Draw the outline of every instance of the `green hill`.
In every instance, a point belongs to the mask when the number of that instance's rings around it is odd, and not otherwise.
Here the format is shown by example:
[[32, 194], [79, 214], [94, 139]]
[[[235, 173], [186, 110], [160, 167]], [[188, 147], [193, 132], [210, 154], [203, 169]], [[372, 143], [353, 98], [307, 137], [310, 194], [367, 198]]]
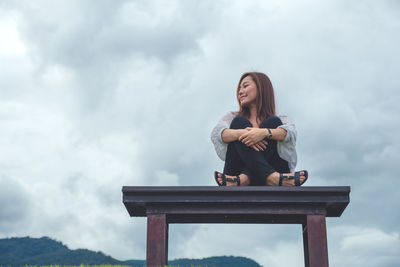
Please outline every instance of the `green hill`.
[[[129, 265], [135, 267], [142, 267], [146, 264], [144, 260], [138, 260], [120, 261], [104, 254], [101, 252], [96, 252], [85, 249], [81, 249], [71, 250], [66, 246], [60, 242], [47, 237], [37, 238], [24, 237], [20, 238], [12, 238], [0, 239], [0, 266], [16, 266], [35, 265], [39, 266], [50, 265], [78, 265], [82, 264], [89, 265], [112, 264], [117, 265]], [[180, 259], [168, 261], [170, 265], [179, 265], [179, 267], [205, 266], [210, 267], [261, 267], [257, 262], [244, 257], [222, 256], [220, 257], [213, 257], [201, 259]]]
[[0, 239], [0, 265], [6, 266], [10, 265], [12, 266], [33, 265], [53, 265], [57, 264], [64, 265], [73, 265], [86, 264], [90, 265], [99, 264], [119, 264], [119, 261], [103, 254], [102, 252], [95, 252], [85, 249], [71, 250], [60, 242], [51, 239], [47, 237], [37, 238], [24, 237], [22, 238], [14, 238]]

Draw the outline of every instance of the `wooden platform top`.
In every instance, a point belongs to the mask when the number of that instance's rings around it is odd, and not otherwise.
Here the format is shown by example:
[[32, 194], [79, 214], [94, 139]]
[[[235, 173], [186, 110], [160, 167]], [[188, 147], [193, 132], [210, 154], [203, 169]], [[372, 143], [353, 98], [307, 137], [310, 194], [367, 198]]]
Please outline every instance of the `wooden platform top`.
[[259, 186], [235, 187], [201, 186], [124, 186], [122, 190], [123, 194], [123, 202], [130, 216], [146, 216], [151, 213], [158, 213], [167, 214], [170, 218], [170, 222], [184, 223], [207, 222], [244, 222], [254, 223], [265, 219], [272, 220], [279, 217], [282, 219], [296, 217], [295, 222], [302, 216], [309, 214], [323, 214], [329, 217], [340, 217], [350, 201], [349, 197], [350, 191], [350, 186], [333, 186], [316, 187], [312, 186], [294, 187], [281, 187]]

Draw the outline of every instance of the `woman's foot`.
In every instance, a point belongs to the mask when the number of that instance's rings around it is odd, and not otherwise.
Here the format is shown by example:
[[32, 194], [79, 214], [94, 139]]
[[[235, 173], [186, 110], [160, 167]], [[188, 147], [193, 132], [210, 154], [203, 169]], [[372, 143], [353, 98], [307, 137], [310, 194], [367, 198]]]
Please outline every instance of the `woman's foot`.
[[[250, 184], [250, 180], [248, 175], [244, 174], [239, 174], [241, 175], [238, 175], [240, 179], [240, 186], [247, 186]], [[223, 174], [218, 172], [215, 172], [216, 178], [218, 185], [222, 185], [223, 181], [223, 177], [222, 179]], [[226, 181], [226, 186], [238, 186], [238, 184], [236, 181], [230, 182], [232, 181]], [[226, 175], [225, 173], [225, 177], [228, 178], [235, 179], [237, 176]]]
[[[281, 174], [277, 172], [272, 173], [268, 176], [266, 180], [266, 184], [270, 186], [298, 186], [304, 184], [308, 177], [308, 172], [303, 170], [303, 171], [288, 173]], [[298, 181], [299, 181], [296, 185], [296, 181], [295, 176], [299, 176]]]

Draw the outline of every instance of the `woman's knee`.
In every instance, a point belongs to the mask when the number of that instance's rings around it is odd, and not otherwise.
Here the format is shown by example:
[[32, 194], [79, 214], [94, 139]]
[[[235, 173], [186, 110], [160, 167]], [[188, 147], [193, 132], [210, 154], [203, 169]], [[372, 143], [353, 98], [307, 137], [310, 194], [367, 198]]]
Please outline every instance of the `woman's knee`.
[[282, 125], [283, 124], [281, 120], [278, 116], [270, 116], [261, 123], [260, 128], [277, 128], [277, 127]]
[[236, 116], [232, 121], [230, 125], [230, 129], [245, 129], [247, 127], [252, 127], [252, 125], [248, 119], [242, 116]]

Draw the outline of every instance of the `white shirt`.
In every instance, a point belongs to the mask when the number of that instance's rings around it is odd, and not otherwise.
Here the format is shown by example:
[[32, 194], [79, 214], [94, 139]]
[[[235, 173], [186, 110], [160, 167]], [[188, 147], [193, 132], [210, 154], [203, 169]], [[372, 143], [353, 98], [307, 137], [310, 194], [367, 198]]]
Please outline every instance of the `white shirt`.
[[[283, 124], [277, 128], [284, 128], [287, 132], [285, 139], [282, 141], [277, 141], [277, 147], [278, 155], [284, 160], [288, 161], [289, 168], [292, 173], [295, 169], [297, 162], [296, 142], [297, 132], [294, 124], [290, 122], [287, 116], [282, 116], [280, 115], [278, 116], [281, 120]], [[227, 148], [228, 144], [222, 141], [222, 131], [229, 128], [232, 121], [236, 116], [238, 112], [229, 112], [218, 121], [217, 125], [213, 129], [211, 133], [211, 140], [214, 145], [215, 150], [220, 159], [224, 161], [226, 156]]]

